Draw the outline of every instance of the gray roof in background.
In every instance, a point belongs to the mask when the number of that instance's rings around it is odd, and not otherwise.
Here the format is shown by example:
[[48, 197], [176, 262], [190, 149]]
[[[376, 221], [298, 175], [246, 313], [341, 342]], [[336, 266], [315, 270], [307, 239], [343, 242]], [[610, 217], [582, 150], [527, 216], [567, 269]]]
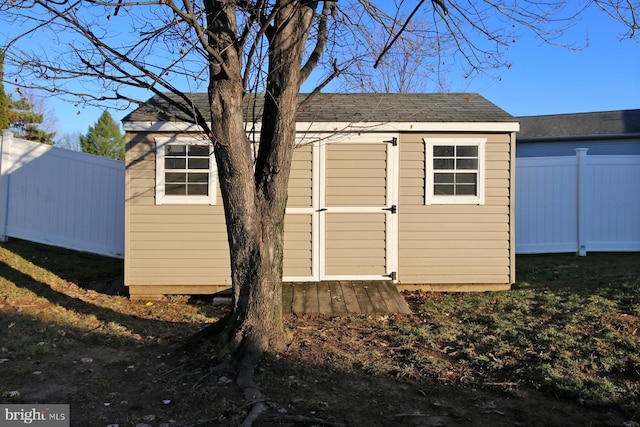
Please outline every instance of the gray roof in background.
[[[480, 95], [473, 93], [420, 94], [354, 93], [347, 94], [319, 93], [298, 112], [298, 122], [369, 122], [376, 123], [399, 122], [518, 122], [515, 118]], [[163, 121], [194, 122], [183, 113], [158, 96], [154, 96], [124, 118], [122, 122], [154, 122]], [[206, 93], [194, 93], [191, 100], [207, 118], [209, 109]], [[175, 100], [179, 99], [174, 95], [166, 95]], [[251, 98], [246, 103], [251, 106]], [[305, 99], [303, 93], [300, 99]], [[256, 116], [261, 116], [257, 111]], [[247, 119], [251, 116], [247, 113]]]
[[518, 117], [520, 124], [520, 131], [518, 135], [518, 141], [529, 139], [541, 140], [574, 137], [621, 136], [627, 135], [640, 134], [640, 109], [635, 110], [625, 110], [598, 112]]

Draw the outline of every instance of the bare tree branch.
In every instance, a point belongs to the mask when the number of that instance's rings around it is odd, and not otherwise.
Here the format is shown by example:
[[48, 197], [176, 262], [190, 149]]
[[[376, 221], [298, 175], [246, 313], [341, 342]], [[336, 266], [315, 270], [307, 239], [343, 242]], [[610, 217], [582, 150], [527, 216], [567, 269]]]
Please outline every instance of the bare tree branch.
[[[329, 1], [325, 1], [324, 3], [322, 12], [319, 18], [318, 31], [316, 38], [316, 44], [306, 63], [303, 67], [300, 74], [300, 80], [299, 85], [301, 86], [307, 79], [313, 70], [315, 69], [322, 54], [325, 50], [327, 41], [327, 23], [329, 15], [335, 8], [335, 2]], [[334, 62], [334, 71], [336, 68]]]

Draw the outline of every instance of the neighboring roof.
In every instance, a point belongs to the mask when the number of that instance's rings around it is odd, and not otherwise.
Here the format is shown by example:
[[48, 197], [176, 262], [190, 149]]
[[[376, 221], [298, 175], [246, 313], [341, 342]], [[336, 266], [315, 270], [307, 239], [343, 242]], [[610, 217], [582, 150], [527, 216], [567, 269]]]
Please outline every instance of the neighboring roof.
[[640, 135], [640, 109], [635, 110], [625, 110], [598, 112], [534, 116], [518, 117], [521, 126], [517, 141], [521, 142], [528, 139], [539, 140], [579, 137], [595, 137], [599, 136], [618, 137]]
[[[311, 123], [473, 123], [518, 123], [515, 118], [480, 95], [473, 93], [413, 94], [362, 93], [350, 94], [320, 93], [313, 97], [298, 114], [298, 122]], [[172, 105], [158, 96], [154, 96], [123, 119], [124, 123], [144, 122], [148, 123], [173, 122], [192, 123], [194, 120], [188, 118]], [[206, 93], [196, 93], [191, 96], [193, 104], [208, 115], [208, 102]], [[166, 95], [173, 99], [179, 99], [174, 95]], [[247, 105], [252, 105], [251, 100], [247, 100]], [[301, 93], [301, 99], [307, 96]], [[260, 111], [254, 115], [259, 117]]]

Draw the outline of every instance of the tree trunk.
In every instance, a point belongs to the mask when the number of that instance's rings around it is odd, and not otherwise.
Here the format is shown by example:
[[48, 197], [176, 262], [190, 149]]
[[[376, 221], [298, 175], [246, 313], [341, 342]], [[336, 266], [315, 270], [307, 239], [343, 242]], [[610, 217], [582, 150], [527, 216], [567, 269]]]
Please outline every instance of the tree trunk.
[[[269, 70], [266, 88], [258, 154], [254, 164], [252, 146], [246, 135], [243, 111], [243, 87], [241, 79], [241, 55], [234, 42], [226, 33], [216, 34], [214, 44], [227, 46], [223, 51], [224, 66], [215, 58], [211, 58], [211, 81], [209, 92], [212, 115], [211, 138], [214, 144], [220, 185], [223, 198], [229, 245], [233, 294], [233, 311], [227, 322], [225, 330], [237, 371], [253, 373], [253, 369], [263, 352], [282, 350], [287, 340], [282, 318], [282, 288], [284, 225], [289, 173], [295, 140], [296, 117], [302, 56], [314, 12], [315, 2], [295, 1], [286, 2], [275, 16], [269, 34]], [[236, 28], [232, 7], [226, 12], [219, 1], [209, 3], [214, 10], [212, 25]], [[239, 382], [251, 382], [250, 377], [245, 380], [239, 377]]]

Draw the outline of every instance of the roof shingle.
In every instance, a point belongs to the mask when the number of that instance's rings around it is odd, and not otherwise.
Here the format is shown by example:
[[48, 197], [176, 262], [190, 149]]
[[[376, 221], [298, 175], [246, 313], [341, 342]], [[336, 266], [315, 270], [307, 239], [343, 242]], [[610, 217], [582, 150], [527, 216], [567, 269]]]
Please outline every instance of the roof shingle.
[[517, 139], [562, 137], [635, 134], [640, 133], [640, 109], [635, 110], [623, 110], [598, 112], [532, 116], [518, 117], [521, 127]]
[[[362, 93], [321, 93], [312, 98], [298, 113], [298, 122], [335, 122], [358, 123], [421, 122], [486, 122], [518, 122], [515, 118], [480, 95], [473, 93], [412, 94]], [[122, 122], [153, 122], [168, 121], [193, 123], [193, 119], [188, 117], [172, 104], [158, 96], [154, 96], [124, 118]], [[209, 111], [207, 93], [196, 93], [191, 95], [191, 101], [207, 117]], [[178, 96], [167, 94], [170, 99], [178, 100]], [[246, 120], [251, 117], [251, 111], [247, 108]], [[259, 110], [252, 115], [260, 117]], [[251, 106], [251, 101], [247, 100], [246, 105]], [[307, 95], [301, 94], [301, 100]]]

